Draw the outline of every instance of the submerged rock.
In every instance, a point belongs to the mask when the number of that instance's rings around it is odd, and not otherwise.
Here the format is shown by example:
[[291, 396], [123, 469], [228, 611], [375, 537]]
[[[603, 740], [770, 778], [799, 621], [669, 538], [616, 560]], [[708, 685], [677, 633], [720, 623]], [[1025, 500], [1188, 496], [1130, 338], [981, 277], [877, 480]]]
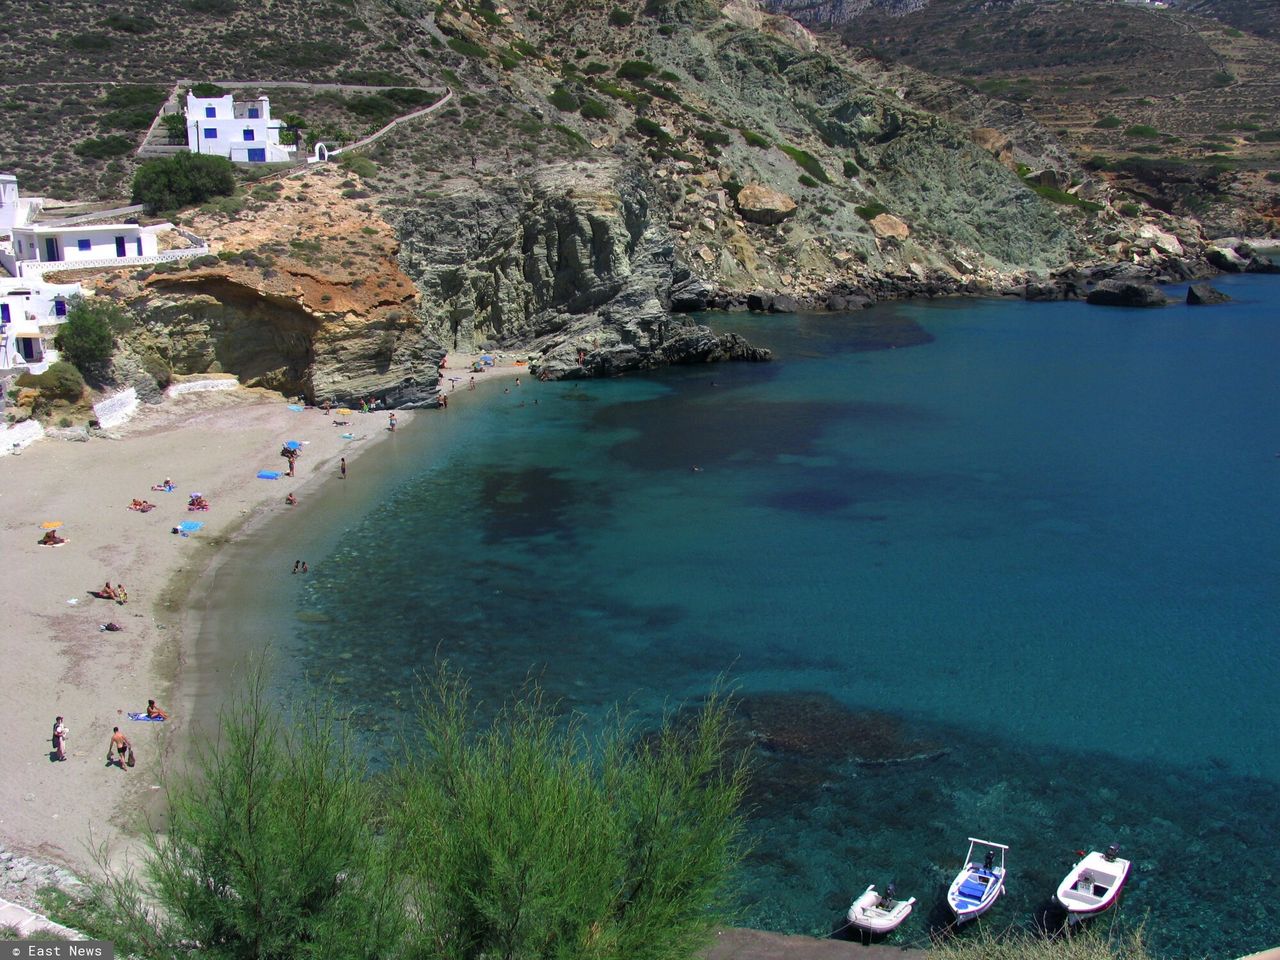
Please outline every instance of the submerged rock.
[[1193, 284], [1188, 289], [1186, 303], [1190, 305], [1212, 305], [1230, 302], [1232, 298], [1228, 295], [1206, 284]]
[[1122, 280], [1107, 280], [1100, 283], [1094, 290], [1090, 291], [1086, 299], [1089, 304], [1130, 307], [1147, 307], [1164, 306], [1170, 301], [1152, 285]]

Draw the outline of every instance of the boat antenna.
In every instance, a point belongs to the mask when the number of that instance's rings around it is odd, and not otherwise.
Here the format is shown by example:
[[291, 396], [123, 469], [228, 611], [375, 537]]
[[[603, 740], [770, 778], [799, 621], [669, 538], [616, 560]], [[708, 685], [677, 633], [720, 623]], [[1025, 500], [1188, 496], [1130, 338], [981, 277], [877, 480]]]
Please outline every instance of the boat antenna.
[[1115, 843], [1110, 844], [1105, 852], [1104, 857], [1106, 861], [1111, 862], [1115, 861], [1121, 850], [1120, 844]]

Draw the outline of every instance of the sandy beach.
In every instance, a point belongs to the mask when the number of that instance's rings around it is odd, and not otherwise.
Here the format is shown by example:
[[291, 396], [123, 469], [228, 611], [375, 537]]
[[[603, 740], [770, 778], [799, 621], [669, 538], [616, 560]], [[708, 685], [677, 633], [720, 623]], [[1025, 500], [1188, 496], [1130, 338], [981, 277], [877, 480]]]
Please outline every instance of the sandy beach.
[[[223, 546], [264, 521], [288, 536], [291, 491], [303, 503], [319, 482], [339, 482], [340, 457], [354, 466], [361, 453], [391, 438], [386, 410], [340, 416], [314, 408], [292, 411], [284, 398], [266, 390], [237, 390], [183, 395], [145, 408], [110, 435], [79, 442], [49, 438], [0, 461], [0, 543], [6, 563], [6, 601], [0, 623], [9, 741], [16, 749], [10, 769], [0, 781], [0, 840], [8, 848], [85, 873], [94, 870], [89, 848], [107, 842], [113, 861], [126, 852], [150, 811], [158, 808], [160, 772], [172, 760], [190, 719], [182, 715], [197, 628], [188, 598], [206, 582]], [[138, 765], [129, 771], [105, 764], [113, 726], [119, 726], [134, 745]], [[428, 429], [436, 411], [397, 411], [398, 431]], [[52, 760], [51, 729], [59, 714], [69, 728], [65, 762]], [[127, 713], [144, 711], [151, 698], [173, 715], [165, 724], [129, 721]], [[124, 606], [91, 595], [107, 581], [125, 586], [129, 602]], [[279, 451], [287, 439], [302, 443], [294, 479]], [[61, 522], [62, 546], [38, 545], [45, 522]], [[528, 368], [502, 362], [486, 372], [484, 380], [522, 375]], [[482, 397], [489, 391], [468, 392], [464, 381], [453, 383], [452, 403]], [[198, 492], [212, 505], [205, 513], [188, 511], [188, 495]], [[184, 537], [170, 532], [183, 521], [203, 521], [203, 528]], [[144, 514], [127, 509], [135, 497], [156, 504]], [[167, 476], [176, 484], [174, 492], [153, 491]], [[466, 372], [470, 359], [458, 357], [449, 366]], [[258, 479], [258, 471], [279, 471], [280, 480]], [[117, 633], [100, 629], [110, 621], [124, 628]]]

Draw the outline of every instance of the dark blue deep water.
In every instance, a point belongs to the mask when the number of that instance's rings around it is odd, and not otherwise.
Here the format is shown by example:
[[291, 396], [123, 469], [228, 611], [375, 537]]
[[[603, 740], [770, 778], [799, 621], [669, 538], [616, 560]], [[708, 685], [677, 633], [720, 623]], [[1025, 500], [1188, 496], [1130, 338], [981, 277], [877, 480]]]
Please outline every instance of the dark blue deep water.
[[533, 674], [568, 707], [597, 717], [621, 700], [643, 719], [704, 693], [721, 673], [738, 687], [757, 760], [742, 921], [776, 930], [826, 934], [866, 883], [893, 879], [922, 905], [897, 942], [918, 941], [972, 834], [1010, 844], [1010, 891], [983, 923], [1026, 924], [1080, 850], [1120, 842], [1136, 868], [1122, 913], [1125, 923], [1146, 919], [1152, 945], [1165, 956], [1232, 956], [1280, 943], [1280, 472], [1280, 278], [1221, 278], [1232, 305], [1137, 311], [1059, 304], [970, 301], [883, 307], [854, 316], [725, 316], [706, 319], [776, 349], [776, 363], [677, 370], [604, 382], [525, 385], [421, 419], [394, 439], [398, 457], [375, 503], [336, 516], [339, 532], [305, 584], [288, 583], [289, 659], [312, 675], [335, 678], [378, 745], [437, 651], [467, 672], [481, 696], [499, 701]]

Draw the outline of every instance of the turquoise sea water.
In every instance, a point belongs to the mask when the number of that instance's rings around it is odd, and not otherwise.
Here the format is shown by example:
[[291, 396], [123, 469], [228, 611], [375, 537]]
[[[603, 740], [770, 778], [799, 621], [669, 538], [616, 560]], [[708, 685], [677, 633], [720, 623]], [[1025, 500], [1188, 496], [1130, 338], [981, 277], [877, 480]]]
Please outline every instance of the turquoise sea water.
[[1221, 278], [1236, 302], [1224, 307], [1126, 311], [1080, 305], [969, 301], [883, 307], [854, 316], [708, 317], [776, 350], [776, 363], [670, 370], [651, 377], [575, 384], [528, 383], [474, 404], [465, 397], [391, 439], [382, 476], [327, 496], [309, 578], [267, 577], [250, 593], [239, 622], [268, 623], [290, 656], [280, 684], [292, 694], [311, 690], [312, 677], [335, 678], [379, 748], [437, 651], [465, 669], [480, 694], [497, 702], [534, 674], [568, 707], [598, 716], [622, 700], [642, 719], [703, 693], [723, 673], [738, 686], [757, 758], [743, 922], [789, 932], [828, 933], [865, 884], [890, 880], [922, 902], [898, 942], [918, 941], [972, 834], [1009, 844], [1010, 891], [983, 923], [1027, 924], [1080, 850], [1119, 841], [1136, 864], [1122, 917], [1143, 919], [1157, 951], [1170, 956], [1236, 955], [1280, 942], [1280, 528], [1280, 279]]

